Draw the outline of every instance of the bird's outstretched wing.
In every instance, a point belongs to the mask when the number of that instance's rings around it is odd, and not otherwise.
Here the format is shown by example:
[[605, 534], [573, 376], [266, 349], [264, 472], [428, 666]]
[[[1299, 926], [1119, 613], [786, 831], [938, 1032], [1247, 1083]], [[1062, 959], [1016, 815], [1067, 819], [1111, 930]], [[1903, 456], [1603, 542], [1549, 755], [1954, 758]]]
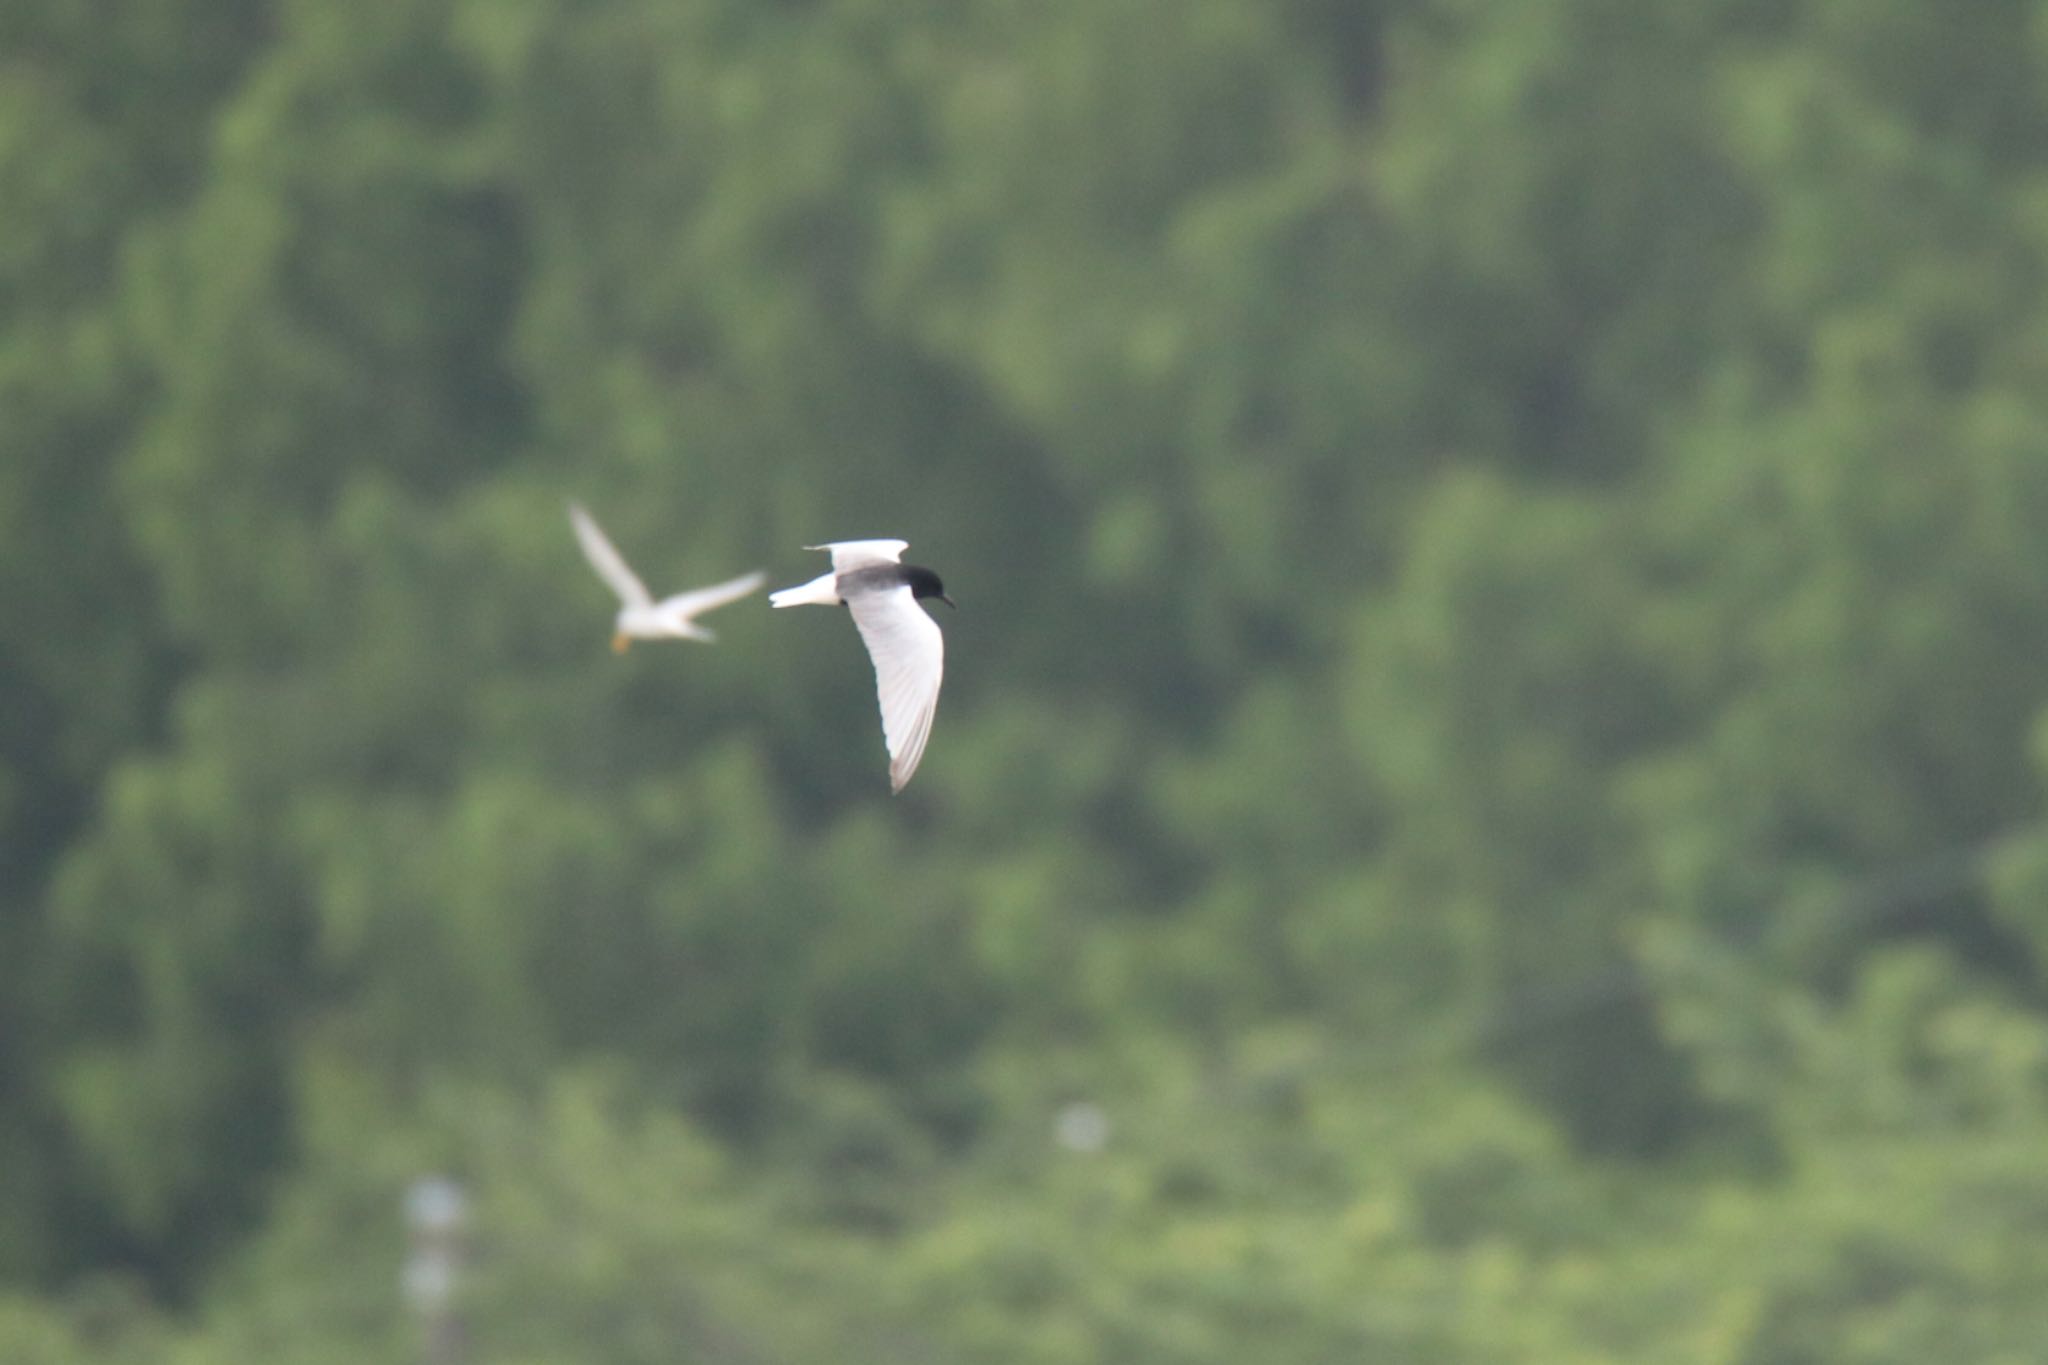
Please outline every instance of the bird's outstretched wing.
[[766, 579], [765, 571], [756, 571], [717, 584], [672, 595], [659, 603], [657, 609], [666, 616], [686, 622], [696, 617], [750, 594], [758, 589]]
[[942, 680], [944, 647], [941, 629], [919, 605], [907, 585], [885, 591], [859, 594], [846, 602], [874, 664], [886, 746], [891, 757], [892, 790], [900, 792], [917, 768], [928, 740]]
[[810, 550], [828, 551], [831, 555], [834, 573], [840, 573], [874, 565], [899, 562], [902, 554], [908, 547], [908, 542], [896, 538], [834, 542], [804, 547]]
[[626, 606], [648, 606], [651, 602], [651, 596], [644, 584], [626, 563], [595, 521], [581, 505], [573, 502], [569, 505], [569, 515], [585, 556], [599, 575]]

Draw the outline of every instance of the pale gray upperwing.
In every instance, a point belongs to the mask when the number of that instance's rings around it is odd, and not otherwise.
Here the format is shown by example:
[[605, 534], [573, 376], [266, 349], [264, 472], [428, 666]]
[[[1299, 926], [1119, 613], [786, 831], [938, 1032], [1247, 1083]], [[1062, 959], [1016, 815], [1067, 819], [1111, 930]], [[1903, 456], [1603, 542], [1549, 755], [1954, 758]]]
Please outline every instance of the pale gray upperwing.
[[898, 539], [875, 539], [835, 542], [805, 547], [806, 549], [828, 551], [831, 555], [834, 572], [839, 573], [880, 564], [897, 563], [908, 546], [908, 542]]

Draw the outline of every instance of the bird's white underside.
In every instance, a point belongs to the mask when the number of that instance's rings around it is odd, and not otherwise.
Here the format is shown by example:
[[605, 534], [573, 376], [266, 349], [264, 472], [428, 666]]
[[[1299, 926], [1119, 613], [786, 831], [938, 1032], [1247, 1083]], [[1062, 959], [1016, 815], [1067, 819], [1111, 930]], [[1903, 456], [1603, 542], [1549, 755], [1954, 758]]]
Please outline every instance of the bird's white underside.
[[848, 606], [873, 662], [886, 746], [891, 757], [892, 788], [899, 792], [916, 770], [928, 740], [942, 681], [944, 646], [942, 630], [918, 604], [908, 585], [876, 593], [862, 593], [849, 600]]

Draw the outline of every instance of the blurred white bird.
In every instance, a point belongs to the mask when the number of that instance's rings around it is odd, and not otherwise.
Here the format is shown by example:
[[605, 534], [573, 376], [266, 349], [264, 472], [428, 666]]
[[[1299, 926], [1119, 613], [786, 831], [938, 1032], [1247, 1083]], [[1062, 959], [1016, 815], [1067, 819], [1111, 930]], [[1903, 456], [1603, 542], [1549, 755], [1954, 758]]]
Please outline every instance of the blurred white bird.
[[712, 631], [695, 623], [693, 618], [756, 591], [766, 578], [761, 570], [708, 587], [679, 593], [657, 602], [581, 504], [569, 504], [569, 515], [584, 553], [595, 570], [621, 599], [612, 644], [615, 652], [624, 653], [634, 639], [685, 638], [708, 642], [716, 639]]
[[804, 548], [830, 552], [833, 571], [806, 584], [773, 592], [770, 599], [774, 608], [811, 604], [848, 606], [875, 668], [886, 747], [891, 757], [891, 790], [899, 793], [916, 770], [929, 737], [943, 674], [943, 636], [937, 624], [917, 605], [917, 598], [936, 597], [954, 607], [939, 576], [928, 568], [900, 563], [906, 541], [888, 539], [838, 542]]

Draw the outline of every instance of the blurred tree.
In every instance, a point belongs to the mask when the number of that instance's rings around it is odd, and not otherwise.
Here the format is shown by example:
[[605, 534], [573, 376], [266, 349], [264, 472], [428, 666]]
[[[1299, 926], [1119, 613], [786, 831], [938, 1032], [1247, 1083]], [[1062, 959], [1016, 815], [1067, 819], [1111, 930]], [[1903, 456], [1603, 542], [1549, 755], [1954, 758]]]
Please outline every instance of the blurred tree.
[[132, 234], [181, 206], [201, 176], [209, 117], [260, 47], [266, 3], [81, 5], [67, 0], [25, 0], [0, 19], [0, 198], [9, 206], [0, 236], [0, 510], [0, 1207], [0, 1276], [53, 1273], [104, 1257], [109, 1230], [66, 1146], [50, 1088], [51, 1053], [65, 1041], [60, 1002], [43, 970], [48, 959], [47, 887], [54, 868], [102, 799], [102, 786], [125, 755], [159, 737], [165, 701], [188, 662], [158, 611], [158, 591], [117, 507], [118, 458], [154, 390], [128, 324], [120, 286]]
[[[397, 0], [368, 7], [32, 4], [0, 18], [0, 407], [0, 1275], [134, 1265], [192, 1307], [175, 1321], [62, 1296], [0, 1307], [0, 1355], [396, 1360], [393, 1192], [422, 1169], [461, 1168], [493, 1233], [474, 1283], [477, 1338], [508, 1359], [1317, 1360], [1901, 1359], [2016, 1356], [2048, 1299], [2026, 1231], [2044, 1196], [2020, 1155], [2041, 1137], [2040, 709], [2048, 580], [2039, 6], [2004, 0], [1938, 23], [1903, 1], [1284, 4]], [[938, 744], [910, 792], [884, 801], [871, 674], [845, 622], [734, 607], [718, 649], [601, 650], [610, 605], [563, 524], [568, 496], [594, 505], [654, 583], [714, 578], [833, 536], [903, 534], [960, 597]], [[1105, 1115], [1096, 1149], [1058, 1147], [1049, 1116], [1082, 1102]]]

